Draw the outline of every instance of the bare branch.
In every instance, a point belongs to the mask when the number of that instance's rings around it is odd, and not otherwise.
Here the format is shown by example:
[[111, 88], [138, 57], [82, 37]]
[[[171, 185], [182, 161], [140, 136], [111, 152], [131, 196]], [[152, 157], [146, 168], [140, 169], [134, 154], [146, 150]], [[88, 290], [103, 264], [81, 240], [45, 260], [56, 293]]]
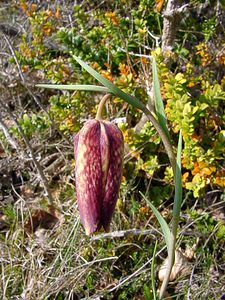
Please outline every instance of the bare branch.
[[8, 106], [3, 103], [1, 99], [0, 102], [0, 103], [2, 107], [9, 115], [12, 118], [16, 125], [26, 145], [29, 150], [32, 160], [38, 172], [43, 186], [49, 201], [49, 204], [53, 206], [54, 206], [54, 201], [49, 188], [48, 186], [48, 182], [46, 177], [41, 166], [36, 158], [34, 151], [30, 143], [28, 138], [24, 132], [17, 119], [8, 107]]
[[17, 152], [19, 151], [19, 147], [16, 141], [12, 138], [11, 134], [10, 134], [7, 126], [1, 117], [0, 118], [0, 130], [1, 128], [4, 134], [6, 139], [13, 149], [17, 150]]
[[164, 17], [163, 24], [162, 45], [162, 51], [164, 52], [171, 51], [173, 47], [174, 42], [176, 35], [177, 30], [179, 26], [179, 22], [181, 18], [181, 14], [186, 10], [189, 4], [183, 4], [183, 0], [169, 0], [165, 11], [163, 15]]
[[112, 238], [121, 238], [129, 236], [144, 235], [152, 235], [153, 237], [153, 239], [155, 239], [155, 235], [160, 233], [158, 230], [154, 229], [143, 230], [141, 229], [128, 229], [130, 230], [125, 230], [117, 231], [106, 233], [100, 234], [91, 238], [91, 241], [103, 239]]
[[10, 41], [6, 35], [3, 35], [6, 42], [10, 50], [12, 56], [16, 63], [18, 69], [19, 75], [21, 79], [23, 86], [25, 87], [29, 94], [34, 100], [37, 105], [46, 113], [48, 117], [51, 122], [53, 128], [57, 130], [63, 139], [69, 144], [71, 144], [70, 140], [60, 131], [58, 126], [57, 125], [54, 120], [49, 113], [43, 106], [36, 96], [35, 95], [31, 90], [27, 84], [25, 78], [21, 69], [20, 64], [17, 58], [14, 50], [12, 45]]

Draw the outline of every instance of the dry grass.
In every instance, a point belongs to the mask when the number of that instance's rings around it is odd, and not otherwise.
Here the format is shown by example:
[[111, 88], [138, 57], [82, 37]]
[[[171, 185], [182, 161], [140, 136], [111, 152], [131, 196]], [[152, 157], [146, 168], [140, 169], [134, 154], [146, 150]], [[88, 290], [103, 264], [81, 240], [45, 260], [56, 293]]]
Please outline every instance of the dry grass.
[[[164, 244], [161, 238], [157, 233], [158, 227], [152, 230], [150, 224], [146, 227], [154, 233], [146, 235], [139, 232], [126, 230], [119, 235], [113, 232], [126, 228], [129, 220], [129, 213], [123, 214], [117, 209], [112, 226], [112, 234], [102, 235], [90, 239], [84, 235], [84, 231], [80, 224], [76, 205], [74, 200], [73, 189], [72, 185], [60, 186], [59, 197], [57, 202], [60, 210], [58, 214], [59, 222], [51, 229], [38, 228], [33, 234], [26, 234], [24, 227], [26, 221], [33, 212], [33, 204], [25, 201], [22, 197], [12, 206], [6, 206], [3, 211], [5, 216], [6, 228], [0, 233], [1, 241], [0, 253], [1, 265], [0, 295], [1, 299], [101, 299], [127, 299], [139, 299], [144, 295], [143, 284], [151, 286], [150, 267], [155, 238], [159, 241], [158, 251], [156, 257], [156, 270], [165, 257]], [[218, 299], [225, 292], [223, 282], [222, 272], [224, 267], [223, 256], [223, 241], [218, 242], [214, 234], [209, 235], [195, 236], [197, 232], [197, 226], [191, 236], [185, 233], [180, 236], [179, 244], [183, 248], [196, 243], [189, 265], [188, 272], [175, 280], [169, 287], [168, 292], [175, 299]], [[131, 214], [135, 213], [135, 208], [128, 204]], [[157, 287], [159, 283], [156, 276], [154, 280]], [[131, 228], [139, 225], [132, 223]]]

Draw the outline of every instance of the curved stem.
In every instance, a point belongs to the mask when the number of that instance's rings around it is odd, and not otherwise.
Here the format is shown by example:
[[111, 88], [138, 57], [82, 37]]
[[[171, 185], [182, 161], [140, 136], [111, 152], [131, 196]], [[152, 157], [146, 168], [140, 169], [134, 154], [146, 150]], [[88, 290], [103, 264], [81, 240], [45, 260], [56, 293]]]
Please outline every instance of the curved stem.
[[[173, 215], [172, 222], [171, 236], [170, 247], [168, 250], [168, 262], [165, 276], [160, 290], [159, 299], [162, 300], [168, 285], [171, 272], [174, 264], [175, 256], [175, 251], [176, 241], [177, 231], [179, 219], [179, 214], [177, 215]], [[175, 156], [172, 147], [171, 143], [168, 137], [159, 123], [148, 109], [147, 108], [143, 111], [156, 129], [162, 140], [170, 161], [170, 163], [172, 167], [175, 181], [176, 181], [176, 170], [177, 164]]]
[[176, 169], [176, 159], [174, 154], [173, 151], [171, 143], [168, 138], [166, 134], [161, 126], [149, 110], [145, 107], [146, 108], [142, 111], [146, 114], [147, 117], [154, 126], [158, 133], [161, 138], [164, 145], [170, 161], [170, 163], [172, 167], [174, 175], [175, 175]]
[[98, 109], [96, 115], [96, 120], [102, 120], [102, 115], [103, 107], [104, 107], [106, 102], [111, 95], [112, 94], [106, 94], [101, 100], [99, 104]]
[[166, 272], [160, 291], [159, 299], [162, 300], [165, 292], [166, 291], [173, 265], [174, 265], [175, 257], [175, 253], [176, 239], [179, 220], [181, 210], [182, 198], [182, 187], [181, 168], [181, 164], [182, 142], [182, 133], [180, 130], [178, 145], [177, 152], [176, 167], [176, 171], [174, 175], [175, 183], [175, 192], [173, 208], [172, 226], [170, 243], [168, 249], [168, 260]]
[[168, 251], [168, 261], [166, 269], [166, 271], [163, 282], [161, 287], [159, 296], [159, 300], [162, 300], [165, 292], [167, 288], [169, 282], [170, 276], [175, 259], [175, 248], [176, 242], [177, 230], [178, 226], [179, 218], [173, 217], [172, 221], [171, 240], [170, 248]]

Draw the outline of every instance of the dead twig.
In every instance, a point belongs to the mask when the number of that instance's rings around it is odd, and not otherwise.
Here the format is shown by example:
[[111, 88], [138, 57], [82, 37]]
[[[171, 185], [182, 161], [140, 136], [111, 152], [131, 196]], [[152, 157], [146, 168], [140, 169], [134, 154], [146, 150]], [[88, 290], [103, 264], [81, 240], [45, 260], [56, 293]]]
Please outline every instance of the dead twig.
[[159, 231], [155, 229], [148, 229], [144, 230], [140, 229], [128, 229], [130, 230], [125, 230], [117, 231], [106, 233], [100, 234], [92, 237], [91, 240], [92, 241], [103, 239], [112, 238], [121, 238], [129, 236], [144, 235], [152, 235], [153, 238], [155, 238], [155, 235], [160, 233], [159, 232]]
[[71, 144], [70, 140], [60, 131], [58, 126], [57, 125], [54, 120], [35, 95], [31, 90], [27, 84], [24, 76], [19, 62], [16, 56], [15, 52], [11, 43], [8, 37], [4, 34], [4, 38], [8, 46], [12, 56], [16, 63], [19, 74], [20, 77], [23, 85], [26, 89], [31, 97], [33, 98], [35, 102], [39, 107], [42, 110], [46, 113], [48, 117], [51, 122], [53, 128], [57, 130], [64, 140], [69, 144]]
[[7, 141], [11, 146], [14, 149], [18, 152], [19, 151], [19, 147], [16, 141], [12, 138], [11, 134], [10, 134], [7, 126], [1, 117], [0, 115], [0, 128], [3, 132]]
[[43, 186], [49, 201], [49, 204], [53, 206], [54, 206], [54, 201], [48, 186], [48, 182], [46, 177], [41, 166], [35, 156], [35, 154], [31, 145], [28, 138], [24, 132], [17, 119], [8, 107], [8, 106], [3, 103], [1, 99], [0, 102], [0, 103], [2, 107], [8, 114], [12, 119], [16, 125], [26, 145], [29, 150], [32, 160], [38, 172]]

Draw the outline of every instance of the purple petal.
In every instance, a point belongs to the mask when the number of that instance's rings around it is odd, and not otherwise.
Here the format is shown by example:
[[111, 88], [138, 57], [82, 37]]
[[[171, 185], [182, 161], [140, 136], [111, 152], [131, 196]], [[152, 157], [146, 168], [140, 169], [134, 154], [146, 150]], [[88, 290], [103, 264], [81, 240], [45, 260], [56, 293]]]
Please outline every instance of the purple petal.
[[109, 167], [105, 191], [105, 194], [102, 205], [101, 217], [101, 221], [104, 228], [107, 232], [109, 230], [109, 226], [116, 203], [118, 197], [119, 189], [121, 181], [122, 174], [123, 156], [124, 150], [123, 137], [121, 131], [117, 127], [117, 126], [109, 122], [105, 121], [103, 123], [106, 131], [109, 143]]
[[110, 149], [109, 142], [107, 134], [105, 127], [102, 122], [100, 123], [101, 129], [100, 145], [101, 157], [102, 176], [102, 193], [104, 198], [106, 183], [109, 167], [109, 159]]
[[76, 185], [77, 198], [81, 221], [85, 229], [86, 234], [90, 235], [101, 227], [100, 213], [101, 209], [103, 195], [102, 194], [102, 176], [101, 157], [101, 153], [100, 140], [101, 134], [100, 121], [92, 120], [85, 123], [84, 127], [79, 132], [78, 138], [75, 137], [75, 155], [76, 165], [75, 169]]

